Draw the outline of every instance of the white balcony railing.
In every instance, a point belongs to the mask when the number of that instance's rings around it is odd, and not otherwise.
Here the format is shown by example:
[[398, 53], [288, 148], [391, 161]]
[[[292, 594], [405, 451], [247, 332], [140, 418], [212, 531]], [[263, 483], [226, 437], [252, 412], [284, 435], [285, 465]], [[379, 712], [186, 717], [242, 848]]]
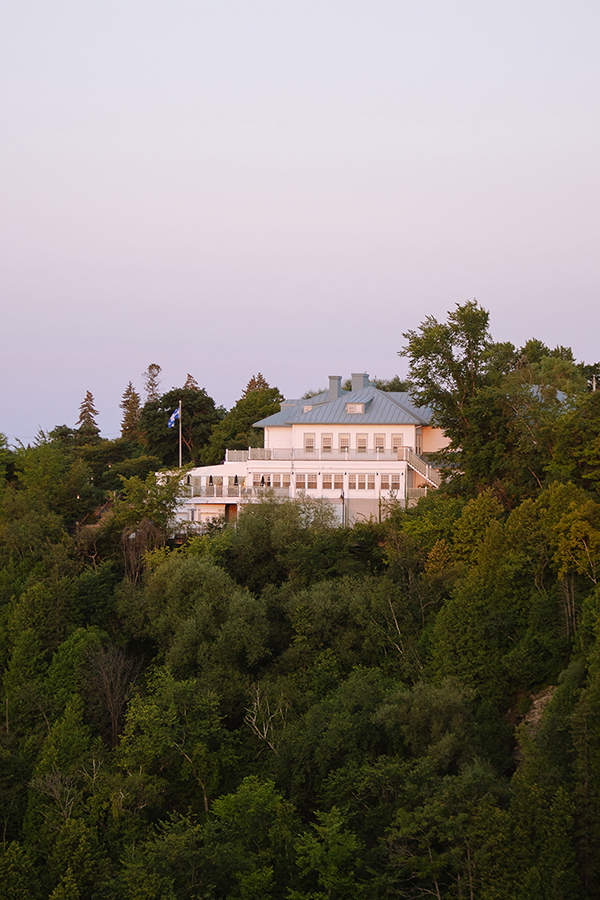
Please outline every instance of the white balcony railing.
[[303, 449], [289, 448], [250, 448], [246, 450], [227, 450], [225, 462], [245, 462], [249, 460], [259, 461], [264, 460], [284, 460], [307, 461], [314, 460], [329, 461], [345, 461], [352, 460], [381, 461], [402, 459], [408, 461], [406, 454], [409, 453], [415, 456], [411, 447], [401, 447], [397, 449], [370, 449], [363, 451], [354, 449], [342, 450], [337, 449], [329, 451], [317, 448], [311, 451]]

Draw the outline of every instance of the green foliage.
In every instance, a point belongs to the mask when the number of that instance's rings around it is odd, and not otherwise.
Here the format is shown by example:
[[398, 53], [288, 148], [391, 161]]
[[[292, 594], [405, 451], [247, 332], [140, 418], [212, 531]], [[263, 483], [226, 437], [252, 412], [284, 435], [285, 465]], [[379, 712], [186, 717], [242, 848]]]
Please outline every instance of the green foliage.
[[128, 440], [137, 440], [139, 434], [138, 427], [140, 412], [140, 399], [139, 395], [135, 390], [131, 381], [127, 385], [119, 407], [123, 410], [123, 415], [121, 425], [121, 436]]
[[263, 446], [263, 429], [254, 428], [254, 423], [279, 411], [282, 396], [277, 388], [271, 388], [264, 381], [264, 386], [252, 387], [250, 382], [242, 397], [222, 420], [214, 427], [209, 441], [202, 453], [202, 461], [204, 465], [218, 464], [225, 459], [225, 449], [244, 449]]
[[[486, 312], [472, 302], [457, 308], [443, 325], [430, 318], [408, 337], [414, 389], [448, 425], [461, 472], [410, 510], [391, 503], [387, 520], [339, 528], [328, 504], [309, 499], [249, 503], [234, 526], [219, 524], [175, 549], [168, 526], [182, 489], [180, 474], [153, 476], [161, 461], [176, 461], [177, 435], [165, 425], [182, 392], [158, 397], [158, 365], [149, 368], [145, 446], [133, 427], [114, 442], [62, 426], [13, 452], [0, 440], [0, 897], [254, 900], [406, 897], [587, 900], [600, 890], [600, 526], [597, 467], [598, 400], [585, 387], [568, 347], [551, 350], [533, 339], [520, 350], [491, 342]], [[279, 396], [257, 375], [211, 443], [254, 442], [252, 422], [275, 410]], [[188, 453], [197, 459], [221, 414], [189, 375], [183, 407]], [[135, 393], [129, 385], [124, 414], [135, 413]]]
[[3, 847], [0, 852], [0, 900], [36, 900], [40, 897], [39, 884], [33, 860], [29, 852], [17, 842], [12, 842], [7, 847]]
[[282, 501], [274, 498], [247, 505], [240, 514], [232, 539], [227, 561], [227, 569], [237, 581], [255, 591], [260, 591], [266, 584], [279, 584], [287, 580], [301, 584], [309, 582], [316, 576], [322, 577], [324, 567], [330, 571], [336, 566], [336, 556], [343, 548], [339, 543], [339, 533], [335, 527], [336, 522], [334, 510], [326, 501], [306, 497], [293, 501]]
[[[188, 799], [193, 809], [208, 812], [210, 799], [215, 795], [228, 769], [236, 762], [231, 737], [221, 723], [216, 696], [204, 690], [201, 682], [197, 680], [176, 681], [167, 669], [160, 669], [150, 678], [146, 695], [136, 694], [129, 703], [124, 734], [117, 753], [120, 765], [126, 773], [140, 773], [146, 805], [153, 806], [174, 801], [179, 794]], [[164, 771], [169, 771], [169, 781], [162, 775]]]
[[414, 400], [420, 405], [431, 407], [435, 415], [435, 420], [452, 440], [454, 446], [459, 446], [470, 429], [470, 403], [484, 384], [490, 364], [491, 339], [488, 326], [490, 314], [478, 305], [476, 301], [469, 301], [448, 314], [448, 323], [440, 323], [432, 316], [428, 317], [417, 331], [409, 331], [403, 335], [408, 343], [400, 354], [409, 358], [409, 376]]
[[155, 399], [148, 399], [140, 412], [138, 425], [142, 440], [150, 455], [158, 457], [164, 466], [175, 466], [178, 462], [178, 427], [168, 428], [169, 417], [182, 401], [181, 423], [184, 463], [200, 464], [201, 450], [209, 441], [212, 429], [219, 421], [219, 416], [212, 398], [202, 389], [186, 387], [174, 389]]
[[94, 405], [94, 399], [92, 393], [88, 390], [80, 406], [79, 418], [77, 422], [78, 439], [80, 443], [88, 443], [98, 440], [100, 432], [96, 422], [96, 416], [99, 414]]

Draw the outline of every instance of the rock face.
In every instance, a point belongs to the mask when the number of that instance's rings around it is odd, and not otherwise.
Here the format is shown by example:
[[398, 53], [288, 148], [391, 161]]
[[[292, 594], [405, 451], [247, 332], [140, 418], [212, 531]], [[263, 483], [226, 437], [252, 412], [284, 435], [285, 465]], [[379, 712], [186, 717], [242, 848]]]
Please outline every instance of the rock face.
[[542, 716], [546, 706], [552, 698], [557, 686], [550, 686], [545, 688], [541, 691], [535, 694], [531, 694], [532, 705], [530, 709], [523, 717], [523, 722], [528, 728], [528, 729], [533, 736], [538, 729], [541, 721]]
[[[530, 694], [531, 706], [527, 713], [515, 721], [516, 724], [525, 726], [530, 736], [534, 737], [540, 725], [545, 708], [552, 698], [557, 686], [549, 686], [538, 692]], [[513, 752], [513, 757], [517, 766], [519, 766], [523, 760], [523, 754], [518, 731], [516, 733], [516, 741]]]

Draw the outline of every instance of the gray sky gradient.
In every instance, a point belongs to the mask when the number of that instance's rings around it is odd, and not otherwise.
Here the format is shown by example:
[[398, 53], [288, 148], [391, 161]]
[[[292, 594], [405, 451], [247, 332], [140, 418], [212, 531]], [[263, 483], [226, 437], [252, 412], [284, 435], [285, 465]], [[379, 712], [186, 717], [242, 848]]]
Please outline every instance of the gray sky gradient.
[[258, 370], [289, 397], [326, 384], [327, 375], [365, 370], [384, 378], [404, 371], [402, 332], [475, 296], [490, 311], [493, 337], [521, 344], [534, 335], [550, 345], [570, 345], [579, 360], [600, 361], [599, 326], [600, 7], [597, 2], [425, 0], [278, 0], [117, 0], [7, 0], [0, 4], [0, 432], [25, 441], [57, 424], [74, 425], [86, 389], [94, 394], [104, 437], [119, 434], [121, 396], [129, 379], [141, 389], [141, 373], [151, 361], [163, 366], [163, 389], [183, 384], [189, 371], [220, 405], [231, 406]]

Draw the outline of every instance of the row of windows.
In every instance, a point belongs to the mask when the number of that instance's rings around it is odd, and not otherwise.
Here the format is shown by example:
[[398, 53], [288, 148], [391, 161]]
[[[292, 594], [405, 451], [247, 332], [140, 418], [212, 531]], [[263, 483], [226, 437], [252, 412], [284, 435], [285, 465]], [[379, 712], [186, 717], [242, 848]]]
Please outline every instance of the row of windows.
[[[271, 474], [253, 473], [253, 487], [290, 488], [290, 474]], [[348, 478], [348, 489], [353, 490], [375, 490], [375, 474], [363, 474], [349, 473]], [[317, 490], [317, 473], [296, 473], [295, 478], [296, 490]], [[343, 490], [344, 484], [344, 477], [342, 473], [323, 473], [322, 478], [322, 490]], [[396, 491], [400, 489], [400, 473], [381, 474], [381, 489]]]
[[[332, 433], [321, 434], [321, 452], [332, 452], [334, 436]], [[314, 452], [316, 448], [316, 435], [313, 433], [304, 433], [304, 450], [307, 452]], [[367, 452], [368, 446], [368, 434], [356, 434], [356, 448], [357, 452]], [[375, 434], [373, 437], [373, 449], [382, 451], [386, 449], [386, 434]], [[350, 433], [340, 433], [338, 436], [338, 446], [340, 451], [350, 450]], [[391, 434], [391, 447], [394, 451], [403, 446], [403, 434]]]

